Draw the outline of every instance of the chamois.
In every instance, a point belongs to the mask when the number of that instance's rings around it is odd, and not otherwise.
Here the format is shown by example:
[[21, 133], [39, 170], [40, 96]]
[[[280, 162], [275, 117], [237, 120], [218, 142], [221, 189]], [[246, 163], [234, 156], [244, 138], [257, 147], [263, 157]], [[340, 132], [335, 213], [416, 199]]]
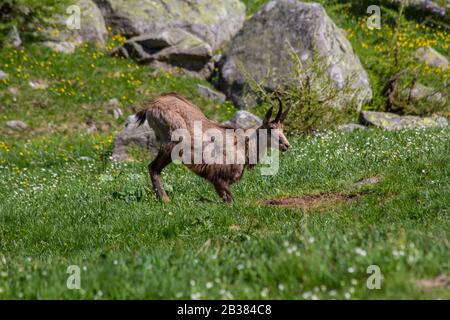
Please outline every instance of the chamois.
[[[149, 164], [148, 169], [155, 193], [159, 199], [165, 202], [170, 202], [169, 198], [161, 183], [160, 174], [165, 167], [172, 162], [172, 151], [178, 142], [172, 140], [172, 133], [179, 128], [187, 131], [194, 138], [194, 122], [200, 122], [203, 133], [209, 129], [219, 130], [225, 135], [227, 129], [237, 129], [230, 126], [222, 125], [207, 118], [198, 107], [183, 97], [175, 93], [167, 93], [154, 100], [145, 104], [145, 108], [136, 114], [137, 122], [140, 127], [147, 119], [149, 125], [154, 131], [156, 138], [160, 143], [160, 149], [155, 159]], [[219, 196], [228, 203], [233, 203], [234, 199], [230, 191], [230, 186], [241, 179], [246, 166], [251, 165], [248, 160], [248, 136], [245, 140], [246, 151], [244, 164], [219, 164], [215, 163], [209, 164], [203, 162], [199, 164], [192, 163], [184, 163], [189, 169], [212, 183]], [[289, 108], [283, 113], [281, 100], [279, 98], [279, 109], [277, 115], [273, 121], [270, 120], [272, 115], [273, 107], [268, 110], [262, 124], [254, 127], [255, 137], [257, 141], [256, 145], [259, 146], [260, 129], [269, 131], [268, 141], [270, 137], [270, 129], [278, 129], [278, 149], [285, 152], [290, 146], [283, 132], [283, 122], [289, 112]]]

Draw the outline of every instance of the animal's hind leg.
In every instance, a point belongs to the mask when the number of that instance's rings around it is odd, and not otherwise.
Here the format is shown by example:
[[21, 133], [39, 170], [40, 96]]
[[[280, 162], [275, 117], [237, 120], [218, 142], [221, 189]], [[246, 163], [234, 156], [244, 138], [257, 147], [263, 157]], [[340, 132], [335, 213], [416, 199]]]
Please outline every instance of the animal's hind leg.
[[214, 182], [214, 186], [219, 196], [225, 201], [229, 203], [233, 203], [234, 201], [234, 199], [229, 189], [229, 184], [226, 182], [222, 180], [220, 180]]
[[162, 148], [161, 148], [155, 159], [149, 164], [148, 168], [153, 187], [157, 197], [165, 202], [171, 202], [168, 196], [161, 183], [160, 175], [162, 171], [167, 165], [171, 163], [171, 153], [166, 151]]

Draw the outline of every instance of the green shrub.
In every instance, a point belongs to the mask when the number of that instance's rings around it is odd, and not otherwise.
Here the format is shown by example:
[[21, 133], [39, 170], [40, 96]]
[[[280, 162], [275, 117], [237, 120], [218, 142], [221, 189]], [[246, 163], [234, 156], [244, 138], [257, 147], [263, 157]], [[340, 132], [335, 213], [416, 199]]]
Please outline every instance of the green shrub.
[[64, 8], [68, 5], [68, 0], [3, 0], [0, 4], [0, 40], [3, 41], [7, 38], [10, 31], [13, 26], [17, 27], [22, 37], [35, 37], [38, 30], [46, 25], [46, 20], [56, 13], [60, 13], [64, 12]]
[[327, 70], [328, 66], [324, 57], [317, 55], [317, 50], [313, 49], [312, 59], [302, 61], [292, 46], [288, 42], [285, 48], [288, 52], [292, 63], [292, 72], [282, 76], [282, 84], [274, 90], [267, 89], [266, 83], [271, 77], [272, 72], [269, 66], [269, 72], [265, 79], [259, 83], [246, 71], [242, 63], [238, 63], [238, 67], [249, 85], [246, 96], [256, 95], [262, 105], [255, 110], [259, 113], [263, 113], [269, 105], [274, 103], [276, 96], [283, 101], [285, 106], [292, 105], [291, 111], [285, 123], [286, 129], [292, 133], [309, 133], [319, 129], [329, 128], [352, 117], [356, 117], [356, 103], [352, 101], [342, 104], [338, 102], [341, 97], [355, 95], [355, 89], [351, 87], [353, 76], [348, 77], [342, 88], [336, 87]]

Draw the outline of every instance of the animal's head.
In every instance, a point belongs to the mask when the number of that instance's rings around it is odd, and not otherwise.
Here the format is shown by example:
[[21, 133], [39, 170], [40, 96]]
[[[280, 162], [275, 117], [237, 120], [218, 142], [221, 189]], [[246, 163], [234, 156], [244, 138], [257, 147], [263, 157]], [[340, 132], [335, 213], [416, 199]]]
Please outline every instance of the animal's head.
[[279, 104], [279, 109], [277, 114], [275, 118], [271, 120], [273, 110], [273, 106], [268, 110], [265, 116], [262, 124], [259, 129], [263, 129], [267, 130], [267, 142], [269, 146], [271, 139], [271, 134], [272, 130], [278, 129], [278, 141], [277, 145], [271, 147], [278, 147], [278, 149], [282, 151], [286, 151], [290, 148], [290, 144], [284, 134], [284, 128], [283, 123], [287, 116], [291, 107], [290, 105], [284, 112], [283, 107], [281, 99], [277, 97]]

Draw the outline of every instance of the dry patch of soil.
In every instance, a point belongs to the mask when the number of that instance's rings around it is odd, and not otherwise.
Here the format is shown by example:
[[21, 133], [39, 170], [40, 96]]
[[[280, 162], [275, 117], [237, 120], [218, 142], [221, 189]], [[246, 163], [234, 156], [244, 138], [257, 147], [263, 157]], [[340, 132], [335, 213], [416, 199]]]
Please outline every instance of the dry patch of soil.
[[319, 208], [337, 204], [340, 203], [349, 203], [361, 196], [360, 194], [328, 193], [322, 193], [316, 194], [305, 195], [297, 197], [290, 197], [277, 199], [267, 200], [264, 203], [267, 205], [293, 208], [308, 209]]
[[417, 283], [420, 287], [427, 289], [439, 288], [440, 287], [450, 289], [450, 276], [446, 275], [440, 275], [434, 278], [426, 279], [419, 280]]

